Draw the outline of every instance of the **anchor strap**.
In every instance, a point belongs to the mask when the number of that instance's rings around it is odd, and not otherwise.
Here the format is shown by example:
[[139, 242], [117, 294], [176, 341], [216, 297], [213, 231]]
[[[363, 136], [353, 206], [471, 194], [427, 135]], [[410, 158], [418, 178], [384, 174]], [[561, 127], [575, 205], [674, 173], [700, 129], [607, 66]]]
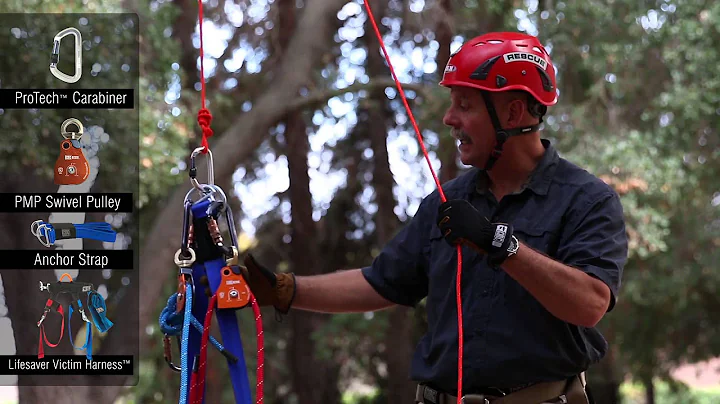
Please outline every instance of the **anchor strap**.
[[32, 223], [31, 228], [31, 232], [41, 243], [47, 247], [54, 245], [55, 241], [59, 240], [80, 238], [83, 239], [90, 239], [108, 242], [115, 242], [117, 234], [112, 228], [110, 224], [105, 222], [94, 222], [82, 224], [60, 223], [49, 223], [39, 220]]
[[[61, 304], [51, 299], [48, 299], [42, 316], [37, 324], [39, 328], [38, 358], [39, 359], [44, 358], [44, 343], [53, 348], [58, 346], [62, 339], [64, 330], [65, 320], [64, 311]], [[60, 336], [57, 342], [53, 344], [47, 338], [44, 327], [44, 321], [47, 315], [50, 311], [54, 311], [61, 315], [62, 321], [60, 329]]]
[[[87, 320], [83, 307], [82, 302], [79, 298], [69, 304], [69, 310], [67, 326], [68, 326], [68, 336], [73, 347], [74, 348], [81, 351], [85, 350], [87, 359], [92, 361], [92, 324]], [[73, 339], [73, 334], [71, 328], [71, 318], [75, 307], [75, 311], [80, 312], [82, 316], [84, 321], [87, 322], [86, 327], [86, 339], [85, 343], [82, 347], [78, 347], [74, 344]]]

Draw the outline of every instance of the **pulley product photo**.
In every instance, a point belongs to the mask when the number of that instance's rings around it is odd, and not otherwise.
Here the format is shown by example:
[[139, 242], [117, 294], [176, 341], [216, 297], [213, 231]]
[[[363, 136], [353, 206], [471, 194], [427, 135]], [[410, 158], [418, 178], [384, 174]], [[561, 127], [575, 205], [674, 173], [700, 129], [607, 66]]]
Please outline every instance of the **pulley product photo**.
[[[83, 153], [83, 147], [80, 141], [84, 132], [84, 128], [81, 122], [74, 118], [69, 118], [62, 123], [61, 128], [61, 134], [64, 139], [60, 145], [60, 153], [56, 162], [54, 172], [54, 183], [57, 185], [78, 185], [83, 183], [90, 175], [90, 165]], [[70, 124], [78, 128], [76, 131], [69, 131]]]

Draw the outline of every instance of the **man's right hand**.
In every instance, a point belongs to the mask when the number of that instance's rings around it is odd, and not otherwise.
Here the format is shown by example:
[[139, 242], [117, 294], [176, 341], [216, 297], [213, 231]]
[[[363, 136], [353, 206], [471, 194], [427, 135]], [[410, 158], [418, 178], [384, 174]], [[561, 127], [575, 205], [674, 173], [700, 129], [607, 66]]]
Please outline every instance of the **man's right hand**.
[[247, 254], [244, 262], [247, 272], [245, 276], [251, 290], [257, 301], [260, 306], [264, 306], [271, 305], [282, 314], [287, 314], [290, 309], [295, 296], [296, 291], [295, 276], [291, 273], [276, 273], [268, 269], [257, 262], [251, 254]]

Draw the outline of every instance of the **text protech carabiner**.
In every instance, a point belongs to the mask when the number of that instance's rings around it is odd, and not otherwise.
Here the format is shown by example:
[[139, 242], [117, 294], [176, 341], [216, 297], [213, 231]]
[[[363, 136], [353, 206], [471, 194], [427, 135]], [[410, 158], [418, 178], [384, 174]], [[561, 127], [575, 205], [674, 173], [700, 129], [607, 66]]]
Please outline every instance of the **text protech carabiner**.
[[[59, 32], [54, 38], [53, 50], [51, 56], [50, 71], [55, 77], [67, 83], [75, 83], [82, 77], [82, 39], [80, 31], [72, 26]], [[57, 67], [60, 56], [60, 48], [61, 40], [68, 35], [73, 35], [75, 38], [75, 73], [71, 76], [60, 71]]]

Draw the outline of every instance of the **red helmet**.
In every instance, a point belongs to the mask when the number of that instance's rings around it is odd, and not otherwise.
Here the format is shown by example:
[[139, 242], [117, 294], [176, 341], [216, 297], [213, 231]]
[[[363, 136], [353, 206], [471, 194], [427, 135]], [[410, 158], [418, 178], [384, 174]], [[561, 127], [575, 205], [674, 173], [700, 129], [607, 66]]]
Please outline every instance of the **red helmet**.
[[521, 33], [501, 32], [481, 35], [468, 41], [452, 54], [444, 71], [443, 78], [439, 84], [443, 86], [465, 86], [493, 92], [517, 90], [526, 91], [545, 106], [554, 105], [557, 101], [555, 69], [546, 50], [536, 37]]

